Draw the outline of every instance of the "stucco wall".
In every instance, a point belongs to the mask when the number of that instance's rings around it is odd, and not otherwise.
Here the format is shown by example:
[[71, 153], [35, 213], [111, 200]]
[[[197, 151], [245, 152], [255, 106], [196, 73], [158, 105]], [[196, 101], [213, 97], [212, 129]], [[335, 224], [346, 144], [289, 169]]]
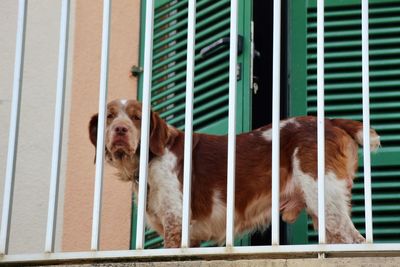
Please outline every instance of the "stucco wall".
[[[47, 214], [51, 162], [58, 54], [60, 7], [60, 1], [48, 0], [29, 0], [28, 5], [28, 15], [20, 129], [10, 245], [10, 254], [43, 252]], [[68, 67], [63, 149], [57, 231], [56, 238], [56, 251], [69, 251], [90, 250], [90, 243], [94, 176], [95, 167], [93, 161], [95, 151], [88, 138], [87, 128], [89, 119], [98, 110], [102, 13], [102, 1], [81, 1], [71, 0], [70, 46]], [[109, 99], [120, 98], [136, 98], [136, 79], [130, 76], [130, 67], [138, 62], [140, 0], [120, 0], [113, 1], [112, 10], [109, 86]], [[14, 64], [18, 0], [0, 0], [0, 174], [0, 205], [2, 203], [12, 91], [13, 68]], [[114, 171], [106, 167], [104, 179], [102, 224], [101, 231], [101, 249], [129, 249], [131, 218], [131, 184], [118, 181], [113, 175]]]
[[[95, 168], [93, 163], [95, 151], [88, 138], [88, 125], [90, 117], [98, 110], [101, 39], [102, 15], [102, 1], [77, 1], [76, 10], [76, 15], [72, 93], [69, 148], [65, 201], [63, 237], [63, 251], [70, 251], [89, 250], [90, 246]], [[136, 98], [136, 79], [130, 76], [130, 67], [138, 62], [140, 0], [119, 0], [112, 2], [112, 11], [109, 76], [109, 87], [108, 99], [121, 98]], [[116, 172], [106, 166], [103, 187], [103, 201], [100, 246], [102, 250], [129, 249], [131, 214], [131, 184], [119, 181], [112, 173]]]
[[[29, 0], [28, 5], [28, 10], [24, 67], [19, 138], [16, 169], [14, 197], [14, 205], [11, 222], [10, 253], [22, 253], [43, 252], [44, 244], [47, 215], [47, 204], [49, 192], [54, 115], [54, 109], [58, 53], [60, 10], [60, 1], [46, 0]], [[0, 124], [0, 178], [1, 184], [0, 195], [0, 202], [3, 202], [3, 188], [5, 172], [12, 91], [13, 70], [14, 64], [18, 1], [12, 0], [1, 0], [0, 5]], [[65, 163], [67, 148], [64, 146], [60, 188], [60, 202], [57, 241], [56, 247], [59, 248], [62, 226], [63, 191], [65, 167]], [[66, 97], [66, 121], [68, 121], [69, 99], [68, 91]], [[67, 140], [68, 123], [65, 123], [64, 136]], [[73, 40], [72, 33], [69, 40]], [[66, 83], [68, 88], [70, 83]]]

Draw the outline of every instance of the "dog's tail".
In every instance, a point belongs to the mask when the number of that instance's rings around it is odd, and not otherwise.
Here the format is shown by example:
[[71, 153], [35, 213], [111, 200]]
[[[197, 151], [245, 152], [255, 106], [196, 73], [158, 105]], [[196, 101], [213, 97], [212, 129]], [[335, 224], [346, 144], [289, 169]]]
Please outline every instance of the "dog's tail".
[[[330, 120], [333, 125], [342, 129], [348, 133], [359, 145], [363, 145], [363, 124], [360, 122], [352, 120], [342, 119], [333, 119], [331, 120]], [[376, 151], [380, 146], [380, 137], [373, 128], [370, 128], [370, 143], [371, 151]]]

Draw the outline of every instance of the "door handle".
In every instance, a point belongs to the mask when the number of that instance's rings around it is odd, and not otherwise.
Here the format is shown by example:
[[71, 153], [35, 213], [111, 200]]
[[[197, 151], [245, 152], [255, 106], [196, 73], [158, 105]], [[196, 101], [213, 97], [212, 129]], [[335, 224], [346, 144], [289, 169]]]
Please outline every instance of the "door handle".
[[[228, 37], [224, 37], [222, 38], [221, 38], [209, 45], [201, 49], [200, 54], [202, 58], [206, 58], [218, 52], [221, 48], [229, 46], [230, 42], [230, 38]], [[243, 36], [239, 35], [238, 36], [238, 43], [237, 47], [238, 51], [238, 55], [240, 55], [243, 51]]]

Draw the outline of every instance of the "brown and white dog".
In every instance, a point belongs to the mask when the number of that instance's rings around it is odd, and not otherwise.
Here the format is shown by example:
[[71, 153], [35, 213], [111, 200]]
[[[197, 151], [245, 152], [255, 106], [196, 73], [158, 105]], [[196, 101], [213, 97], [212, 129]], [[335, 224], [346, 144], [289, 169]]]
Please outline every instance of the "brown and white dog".
[[[169, 125], [152, 111], [151, 120], [148, 189], [148, 201], [146, 214], [147, 224], [165, 238], [165, 247], [180, 247], [181, 234], [182, 194], [184, 137], [183, 132]], [[358, 163], [358, 146], [363, 144], [362, 124], [356, 121], [340, 119], [325, 119], [326, 154], [326, 233], [328, 243], [364, 243], [364, 238], [355, 228], [350, 218], [350, 208], [351, 190]], [[194, 133], [193, 138], [191, 224], [191, 245], [196, 247], [201, 241], [210, 240], [223, 243], [225, 238], [226, 210], [227, 136], [222, 136]], [[301, 210], [305, 209], [313, 220], [315, 229], [317, 226], [317, 135], [316, 117], [297, 117], [280, 121], [280, 210], [284, 221], [291, 223], [295, 221]], [[264, 229], [270, 224], [271, 212], [271, 124], [237, 136], [236, 145], [235, 236], [257, 229]], [[117, 169], [119, 177], [125, 181], [133, 181], [138, 179], [139, 148], [141, 125], [141, 104], [134, 100], [114, 100], [108, 104], [105, 147], [106, 161]], [[90, 140], [96, 147], [97, 125], [98, 117], [94, 114], [89, 125]], [[375, 150], [380, 146], [379, 135], [371, 128], [371, 150]], [[137, 194], [137, 186], [134, 182], [134, 187]]]

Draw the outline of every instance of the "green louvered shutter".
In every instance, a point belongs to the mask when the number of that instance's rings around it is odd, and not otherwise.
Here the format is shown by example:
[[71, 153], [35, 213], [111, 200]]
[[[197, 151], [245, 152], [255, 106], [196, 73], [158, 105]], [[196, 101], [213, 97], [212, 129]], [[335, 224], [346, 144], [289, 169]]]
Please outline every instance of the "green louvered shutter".
[[[400, 0], [370, 0], [369, 24], [370, 42], [370, 102], [371, 124], [381, 136], [382, 146], [377, 154], [372, 154], [372, 191], [374, 242], [400, 242], [400, 236], [400, 49]], [[336, 117], [362, 120], [361, 33], [361, 2], [357, 0], [326, 0], [325, 12], [325, 113], [327, 117]], [[291, 31], [289, 35], [292, 56], [290, 64], [291, 72], [290, 88], [291, 92], [291, 115], [316, 115], [316, 13], [316, 1], [291, 0], [290, 15]], [[360, 165], [353, 190], [352, 209], [352, 218], [356, 228], [365, 235], [363, 171], [361, 158]], [[310, 221], [303, 216], [292, 229], [292, 243], [317, 243], [317, 236]], [[307, 230], [305, 235], [298, 232]], [[300, 233], [298, 238], [293, 235]], [[360, 149], [360, 159], [362, 154]]]
[[[193, 127], [194, 131], [218, 134], [223, 134], [227, 133], [228, 117], [229, 48], [229, 42], [204, 55], [200, 51], [212, 44], [229, 36], [230, 18], [230, 0], [215, 1], [211, 0], [198, 0], [196, 11], [195, 69], [194, 108]], [[156, 0], [154, 16], [153, 54], [152, 109], [170, 124], [180, 129], [184, 130], [185, 118], [186, 63], [187, 57], [187, 30], [188, 0]], [[238, 57], [237, 131], [242, 132], [250, 129], [250, 103], [249, 74], [250, 68], [249, 59], [250, 53], [249, 49], [250, 35], [250, 11], [251, 1], [239, 0], [239, 23], [238, 32], [242, 37], [243, 45]], [[145, 248], [154, 248], [162, 246], [162, 239], [151, 231], [147, 231]], [[144, 41], [144, 18], [142, 18], [142, 31], [141, 40]], [[140, 78], [139, 83], [139, 95], [141, 95], [142, 82]], [[144, 9], [146, 1], [142, 1], [142, 14], [145, 14]], [[135, 234], [135, 224], [131, 234]], [[143, 42], [142, 44], [141, 55], [143, 57]], [[136, 239], [133, 235], [132, 241]]]

